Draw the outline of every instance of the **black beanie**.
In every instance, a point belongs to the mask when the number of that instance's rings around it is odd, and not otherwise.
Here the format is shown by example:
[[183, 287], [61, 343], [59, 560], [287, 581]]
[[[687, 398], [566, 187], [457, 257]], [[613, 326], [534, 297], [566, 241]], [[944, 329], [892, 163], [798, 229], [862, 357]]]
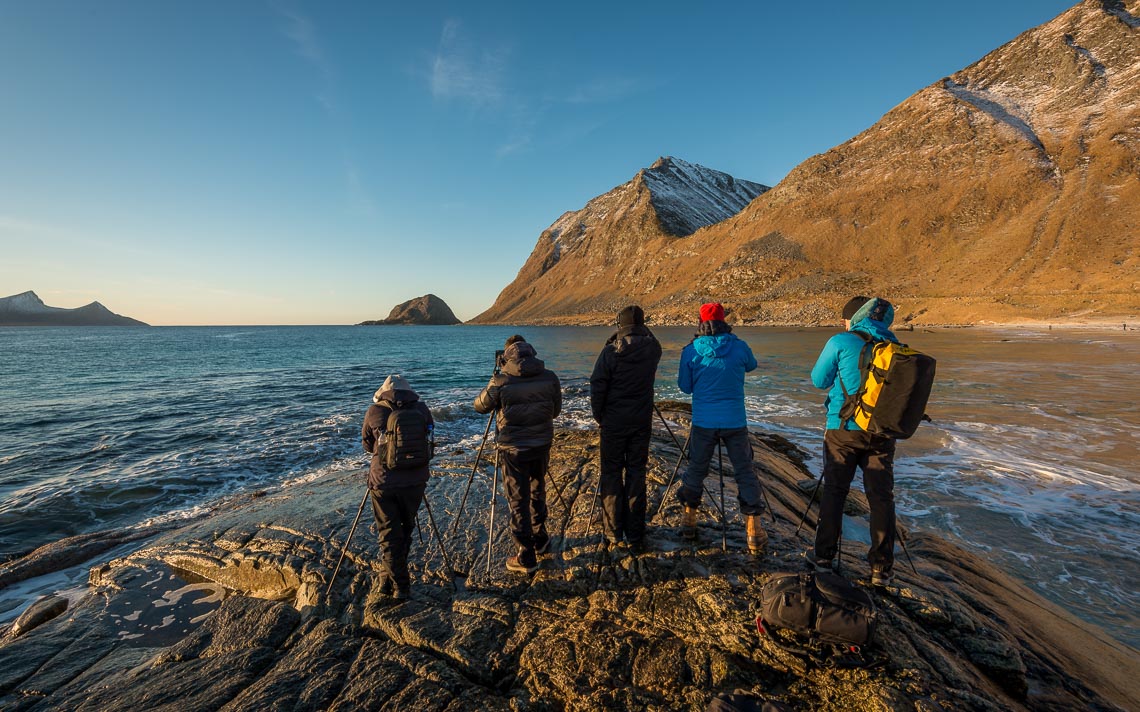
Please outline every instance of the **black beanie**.
[[849, 320], [857, 313], [860, 308], [870, 301], [871, 298], [863, 296], [856, 296], [849, 300], [843, 308], [842, 313], [843, 319]]
[[526, 342], [523, 336], [517, 334], [509, 337], [506, 341], [504, 347], [505, 348], [509, 347], [513, 344], [519, 342]]
[[645, 321], [644, 313], [641, 307], [634, 305], [626, 307], [619, 312], [617, 318], [617, 323], [619, 327], [623, 327], [637, 325], [644, 325]]

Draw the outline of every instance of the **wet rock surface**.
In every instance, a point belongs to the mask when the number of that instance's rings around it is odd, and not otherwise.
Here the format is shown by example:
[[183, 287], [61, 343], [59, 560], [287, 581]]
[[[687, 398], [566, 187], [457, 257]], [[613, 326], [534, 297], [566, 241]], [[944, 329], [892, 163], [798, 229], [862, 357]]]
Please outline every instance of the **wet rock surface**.
[[[977, 557], [935, 537], [915, 534], [907, 542], [917, 573], [899, 561], [894, 587], [872, 591], [880, 615], [871, 668], [842, 669], [807, 663], [758, 636], [754, 622], [763, 585], [772, 573], [803, 570], [815, 510], [798, 536], [794, 533], [811, 492], [800, 454], [759, 433], [754, 438], [755, 462], [771, 506], [769, 551], [761, 557], [748, 556], [732, 478], [724, 478], [728, 531], [721, 530], [715, 460], [696, 542], [682, 540], [672, 485], [643, 553], [600, 547], [600, 510], [591, 507], [597, 480], [597, 433], [560, 430], [550, 466], [551, 553], [532, 577], [505, 571], [504, 559], [512, 553], [503, 498], [498, 500], [494, 537], [488, 535], [491, 467], [479, 468], [462, 516], [458, 512], [472, 463], [461, 459], [437, 461], [427, 495], [449, 557], [445, 560], [425, 508], [420, 511], [423, 538], [412, 545], [412, 600], [398, 603], [380, 593], [376, 538], [366, 511], [328, 598], [324, 594], [356, 511], [365, 476], [332, 477], [232, 506], [148, 540], [142, 550], [92, 568], [88, 594], [61, 613], [51, 601], [39, 604], [36, 627], [0, 641], [0, 708], [18, 710], [353, 710], [357, 709], [516, 710], [703, 709], [714, 694], [743, 687], [800, 709], [860, 710], [1136, 709], [1140, 705], [1138, 652], [1071, 617]], [[654, 438], [650, 474], [650, 514], [654, 513], [679, 456], [679, 445], [660, 427]], [[844, 574], [869, 588], [861, 544], [853, 543], [843, 553]], [[669, 412], [679, 439], [685, 435], [683, 415]], [[847, 528], [857, 533], [860, 520], [850, 517]]]

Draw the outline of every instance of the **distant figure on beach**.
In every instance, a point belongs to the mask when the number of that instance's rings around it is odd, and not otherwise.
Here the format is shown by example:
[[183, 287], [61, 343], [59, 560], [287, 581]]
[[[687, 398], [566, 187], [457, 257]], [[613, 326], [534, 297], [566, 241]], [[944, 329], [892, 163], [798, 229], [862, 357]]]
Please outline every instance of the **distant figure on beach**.
[[538, 568], [537, 555], [549, 552], [550, 538], [546, 528], [547, 510], [545, 479], [553, 436], [553, 419], [561, 413], [562, 397], [559, 379], [537, 356], [536, 349], [518, 334], [507, 339], [499, 370], [474, 401], [475, 411], [484, 414], [497, 410], [497, 447], [504, 465], [503, 480], [510, 506], [512, 535], [518, 547], [518, 555], [507, 558], [506, 569], [529, 574]]
[[383, 596], [406, 601], [410, 596], [410, 580], [407, 562], [418, 510], [428, 482], [434, 422], [431, 412], [403, 377], [393, 373], [374, 394], [373, 403], [366, 412], [362, 429], [362, 444], [365, 451], [372, 454], [368, 483], [380, 546], [382, 581], [378, 592]]
[[690, 539], [696, 537], [696, 517], [712, 456], [718, 444], [723, 444], [729, 457], [737, 485], [740, 509], [745, 518], [748, 548], [753, 555], [763, 553], [768, 537], [760, 520], [762, 511], [760, 485], [752, 466], [753, 453], [749, 438], [744, 400], [744, 374], [757, 368], [757, 362], [748, 344], [734, 335], [725, 320], [725, 311], [721, 303], [708, 303], [700, 306], [698, 330], [693, 341], [683, 349], [679, 365], [678, 384], [681, 391], [692, 396], [692, 422], [689, 447], [689, 463], [676, 495], [683, 505], [682, 534]]
[[626, 306], [617, 315], [618, 330], [607, 340], [596, 360], [590, 380], [592, 413], [600, 429], [600, 487], [605, 536], [611, 546], [619, 544], [624, 537], [634, 551], [643, 550], [646, 525], [646, 473], [654, 407], [654, 382], [662, 351], [660, 344], [645, 324], [645, 316], [640, 306]]
[[858, 331], [875, 341], [899, 341], [889, 329], [894, 319], [894, 308], [884, 300], [858, 296], [849, 300], [842, 311], [846, 331], [830, 337], [810, 373], [814, 387], [829, 390], [825, 403], [827, 418], [824, 440], [823, 488], [814, 548], [805, 553], [809, 563], [817, 571], [832, 571], [841, 533], [843, 509], [857, 467], [862, 468], [865, 493], [870, 506], [870, 547], [867, 557], [872, 569], [872, 585], [887, 586], [892, 577], [896, 523], [893, 489], [893, 464], [896, 442], [893, 438], [868, 433], [843, 412], [847, 394], [856, 394], [861, 384], [860, 356], [867, 341]]

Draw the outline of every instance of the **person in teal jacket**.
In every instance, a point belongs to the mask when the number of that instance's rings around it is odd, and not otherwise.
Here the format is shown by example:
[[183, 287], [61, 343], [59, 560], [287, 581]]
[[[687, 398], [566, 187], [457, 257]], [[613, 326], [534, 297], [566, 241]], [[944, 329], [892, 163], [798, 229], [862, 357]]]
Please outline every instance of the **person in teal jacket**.
[[696, 534], [696, 515], [714, 450], [722, 442], [729, 456], [737, 486], [740, 509], [745, 518], [748, 546], [752, 553], [762, 553], [768, 539], [760, 521], [761, 505], [759, 483], [752, 467], [752, 449], [749, 439], [744, 401], [744, 374], [757, 368], [757, 362], [748, 344], [735, 336], [727, 323], [723, 306], [717, 302], [700, 307], [700, 323], [694, 340], [683, 349], [679, 365], [678, 386], [682, 392], [692, 395], [692, 424], [689, 443], [689, 462], [677, 495], [683, 506], [682, 529], [686, 537], [693, 538]]
[[853, 419], [841, 417], [846, 394], [855, 394], [861, 385], [860, 356], [868, 341], [898, 341], [890, 329], [894, 316], [893, 306], [884, 299], [860, 296], [851, 299], [842, 310], [846, 330], [831, 337], [826, 343], [811, 372], [812, 383], [817, 388], [828, 389], [826, 400], [827, 420], [824, 438], [823, 490], [814, 548], [806, 553], [809, 564], [818, 571], [832, 570], [842, 526], [843, 507], [857, 468], [863, 471], [864, 488], [870, 507], [870, 547], [867, 557], [872, 569], [872, 585], [884, 586], [891, 582], [896, 526], [893, 486], [894, 439], [865, 432]]

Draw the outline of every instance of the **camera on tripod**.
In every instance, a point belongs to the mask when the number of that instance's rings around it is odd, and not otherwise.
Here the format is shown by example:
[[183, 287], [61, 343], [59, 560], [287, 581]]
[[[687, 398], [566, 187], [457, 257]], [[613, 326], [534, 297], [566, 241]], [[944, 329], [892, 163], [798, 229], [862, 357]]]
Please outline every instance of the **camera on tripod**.
[[504, 350], [495, 350], [495, 358], [493, 372], [497, 375], [505, 364]]

